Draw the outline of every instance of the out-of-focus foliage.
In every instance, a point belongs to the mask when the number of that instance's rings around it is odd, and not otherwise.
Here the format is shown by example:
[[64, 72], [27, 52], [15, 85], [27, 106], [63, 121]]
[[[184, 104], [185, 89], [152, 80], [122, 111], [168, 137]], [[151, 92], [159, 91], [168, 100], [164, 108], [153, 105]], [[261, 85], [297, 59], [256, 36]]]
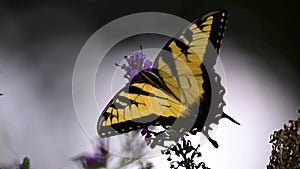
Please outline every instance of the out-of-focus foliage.
[[146, 162], [145, 164], [140, 161], [139, 160], [139, 165], [140, 165], [139, 169], [152, 169], [153, 168], [153, 164], [149, 162]]
[[[284, 125], [283, 129], [274, 132], [270, 137], [270, 143], [272, 143], [272, 153], [270, 157], [270, 161], [267, 167], [267, 169], [300, 169], [300, 116], [298, 119], [294, 120], [290, 120], [289, 123]], [[300, 113], [300, 109], [298, 112]]]
[[20, 164], [19, 162], [15, 162], [12, 164], [0, 166], [0, 169], [30, 169], [30, 161], [29, 157], [26, 157], [22, 160], [24, 161]]
[[[131, 139], [120, 140], [120, 144], [122, 143], [123, 147], [122, 152], [126, 153], [127, 154], [122, 157], [120, 157], [115, 155], [111, 152], [109, 151], [110, 147], [109, 143], [109, 139], [107, 139], [99, 138], [100, 144], [101, 145], [96, 147], [94, 152], [92, 153], [83, 153], [73, 158], [72, 159], [80, 164], [80, 168], [85, 169], [108, 169], [106, 168], [112, 169], [127, 168], [131, 166], [139, 166], [140, 169], [150, 169], [153, 167], [152, 163], [146, 161], [142, 162], [144, 160], [140, 160], [144, 157], [145, 153], [143, 150], [144, 150], [146, 146], [146, 143], [137, 139], [134, 141]], [[130, 132], [132, 133], [127, 133], [128, 138], [133, 138], [138, 136], [140, 132]]]
[[26, 156], [23, 160], [22, 165], [21, 163], [20, 169], [30, 169], [30, 159], [27, 157]]

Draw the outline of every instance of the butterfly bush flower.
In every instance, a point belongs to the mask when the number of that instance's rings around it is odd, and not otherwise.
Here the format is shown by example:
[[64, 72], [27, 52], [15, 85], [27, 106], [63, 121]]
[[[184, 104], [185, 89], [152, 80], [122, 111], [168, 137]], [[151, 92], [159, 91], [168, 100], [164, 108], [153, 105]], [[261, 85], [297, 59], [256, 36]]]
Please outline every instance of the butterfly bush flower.
[[120, 65], [116, 63], [116, 65], [121, 67], [121, 69], [125, 70], [126, 71], [126, 75], [125, 73], [124, 78], [128, 79], [129, 81], [129, 82], [133, 80], [138, 80], [138, 76], [137, 78], [136, 76], [139, 72], [143, 70], [146, 71], [151, 71], [152, 69], [152, 62], [149, 60], [145, 60], [146, 56], [141, 52], [137, 52], [128, 56], [124, 56], [124, 58], [127, 62], [127, 64], [124, 64], [121, 66]]
[[[181, 167], [181, 168], [192, 169], [200, 169], [200, 168], [204, 169], [208, 169], [210, 168], [206, 167], [204, 162], [196, 163], [194, 159], [197, 158], [201, 157], [202, 155], [198, 150], [198, 149], [200, 146], [200, 144], [199, 143], [197, 147], [193, 147], [190, 140], [185, 139], [187, 138], [182, 138], [181, 142], [180, 142], [175, 145], [171, 145], [168, 149], [164, 150], [161, 151], [161, 153], [170, 156], [166, 159], [169, 161], [171, 161], [170, 166], [171, 169], [177, 169]], [[176, 160], [172, 160], [171, 156], [173, 155], [175, 155], [180, 158], [182, 159], [177, 161]]]
[[75, 161], [81, 163], [81, 166], [85, 169], [96, 169], [102, 167], [106, 167], [107, 163], [107, 159], [109, 158], [109, 154], [107, 149], [108, 141], [108, 140], [99, 138], [100, 146], [97, 146], [94, 151], [94, 153], [84, 153], [72, 158], [74, 162]]
[[81, 158], [75, 159], [79, 161], [80, 161], [83, 167], [83, 168], [87, 169], [85, 168], [98, 167], [103, 166], [105, 163], [105, 158], [101, 155], [103, 154], [85, 154], [80, 157]]
[[144, 137], [145, 135], [145, 138], [151, 138], [152, 137], [152, 133], [149, 131], [148, 127], [144, 127], [141, 131], [141, 133]]
[[[289, 121], [289, 124], [285, 124], [283, 128], [273, 133], [270, 138], [270, 143], [272, 143], [272, 148], [273, 150], [271, 152], [270, 161], [267, 167], [267, 169], [283, 169], [288, 168], [299, 169], [300, 167], [300, 116], [298, 119]], [[300, 109], [298, 112], [300, 113]]]

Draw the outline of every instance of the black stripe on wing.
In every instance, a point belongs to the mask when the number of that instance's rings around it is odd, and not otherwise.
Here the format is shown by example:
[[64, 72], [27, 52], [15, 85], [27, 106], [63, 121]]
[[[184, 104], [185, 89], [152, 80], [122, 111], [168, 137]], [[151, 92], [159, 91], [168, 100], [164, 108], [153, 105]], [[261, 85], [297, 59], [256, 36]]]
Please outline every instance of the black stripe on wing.
[[206, 21], [212, 16], [213, 21], [210, 27], [209, 39], [210, 41], [213, 45], [218, 53], [219, 53], [219, 51], [226, 27], [226, 26], [228, 19], [228, 12], [224, 10], [218, 10], [220, 11], [216, 11], [210, 12], [204, 15], [195, 21], [196, 25], [204, 32], [207, 32], [202, 28], [209, 25], [202, 24]]

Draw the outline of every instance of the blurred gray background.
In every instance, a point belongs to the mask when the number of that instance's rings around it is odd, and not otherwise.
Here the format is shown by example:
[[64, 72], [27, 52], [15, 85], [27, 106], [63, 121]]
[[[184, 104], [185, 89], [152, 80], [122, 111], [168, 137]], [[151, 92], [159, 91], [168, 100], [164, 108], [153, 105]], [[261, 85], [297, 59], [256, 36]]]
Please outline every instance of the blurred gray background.
[[300, 68], [300, 60], [298, 51], [299, 27], [298, 11], [296, 2], [280, 1], [243, 1], [231, 0], [216, 2], [196, 0], [186, 1], [181, 0], [175, 1], [166, 0], [162, 1], [132, 1], [73, 0], [47, 1], [26, 0], [22, 1], [12, 0], [1, 0], [0, 8], [0, 92], [4, 94], [0, 99], [0, 164], [20, 160], [27, 155], [32, 158], [33, 168], [78, 168], [69, 160], [72, 156], [84, 151], [91, 149], [90, 141], [81, 128], [74, 111], [72, 99], [72, 73], [76, 59], [83, 45], [92, 34], [108, 22], [128, 14], [151, 11], [169, 13], [192, 21], [204, 12], [215, 9], [225, 9], [229, 11], [229, 20], [220, 55], [226, 75], [226, 110], [243, 125], [237, 127], [225, 120], [221, 122], [220, 132], [215, 134], [222, 147], [216, 150], [207, 146], [203, 149], [208, 166], [214, 169], [221, 168], [262, 168], [267, 164], [269, 155], [270, 147], [268, 143], [269, 135], [280, 127], [290, 119], [297, 117], [296, 112], [300, 105], [300, 82], [299, 78]]

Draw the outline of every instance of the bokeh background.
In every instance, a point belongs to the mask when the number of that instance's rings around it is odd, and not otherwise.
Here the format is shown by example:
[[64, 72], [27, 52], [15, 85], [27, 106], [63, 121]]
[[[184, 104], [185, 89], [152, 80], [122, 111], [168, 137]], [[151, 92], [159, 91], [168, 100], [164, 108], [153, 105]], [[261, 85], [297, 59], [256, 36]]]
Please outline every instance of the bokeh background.
[[[214, 169], [234, 168], [264, 168], [268, 162], [271, 146], [268, 142], [270, 133], [282, 127], [289, 119], [296, 119], [300, 104], [300, 82], [299, 78], [300, 68], [300, 61], [298, 51], [299, 27], [296, 2], [280, 1], [244, 1], [228, 0], [220, 2], [195, 0], [187, 1], [138, 1], [134, 0], [128, 1], [77, 0], [43, 1], [27, 0], [23, 1], [11, 0], [1, 0], [0, 8], [0, 92], [4, 94], [0, 99], [0, 164], [21, 160], [25, 156], [29, 156], [32, 161], [32, 167], [36, 169], [60, 168], [67, 169], [79, 168], [69, 158], [83, 151], [91, 151], [90, 141], [77, 120], [72, 101], [72, 74], [76, 59], [83, 45], [92, 34], [108, 22], [128, 14], [150, 11], [170, 13], [191, 21], [198, 17], [201, 13], [214, 9], [225, 9], [229, 11], [230, 16], [220, 55], [226, 76], [226, 87], [227, 91], [225, 98], [227, 105], [224, 110], [243, 125], [237, 126], [226, 120], [222, 120], [214, 136], [220, 145], [220, 149], [214, 149], [209, 143], [202, 146], [203, 160], [210, 167]], [[163, 157], [151, 159], [156, 168], [167, 168], [169, 165]]]

